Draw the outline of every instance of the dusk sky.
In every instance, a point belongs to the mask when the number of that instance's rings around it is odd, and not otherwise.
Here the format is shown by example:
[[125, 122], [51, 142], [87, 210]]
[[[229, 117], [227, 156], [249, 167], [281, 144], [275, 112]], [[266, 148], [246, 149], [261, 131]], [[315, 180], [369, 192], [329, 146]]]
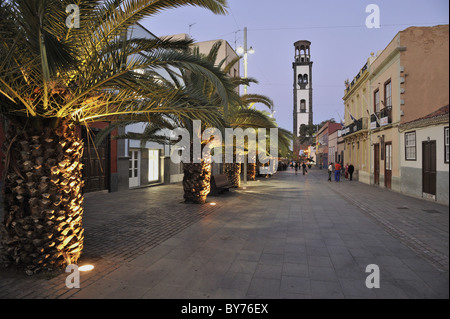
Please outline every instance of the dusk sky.
[[[429, 26], [449, 23], [449, 2], [445, 0], [420, 1], [416, 0], [397, 0], [393, 1], [331, 0], [312, 1], [288, 0], [273, 1], [265, 0], [229, 0], [229, 13], [225, 16], [215, 15], [205, 9], [189, 7], [170, 10], [144, 20], [142, 24], [157, 36], [185, 33], [190, 34], [195, 41], [203, 41], [221, 39], [227, 40], [233, 48], [243, 45], [243, 28], [248, 27], [248, 45], [255, 49], [255, 54], [249, 55], [248, 66], [248, 76], [258, 79], [259, 84], [253, 84], [247, 92], [263, 94], [270, 97], [274, 101], [277, 121], [279, 126], [292, 131], [293, 97], [293, 82], [294, 42], [301, 40], [311, 40], [311, 59], [313, 63], [312, 85], [313, 89], [313, 123], [317, 124], [332, 117], [337, 121], [344, 117], [344, 110], [342, 98], [344, 94], [344, 82], [347, 78], [351, 81], [363, 66], [372, 52], [383, 50], [398, 32], [410, 26]], [[366, 13], [366, 7], [370, 4], [377, 4], [380, 10], [380, 28], [367, 28], [365, 22], [370, 13]]]

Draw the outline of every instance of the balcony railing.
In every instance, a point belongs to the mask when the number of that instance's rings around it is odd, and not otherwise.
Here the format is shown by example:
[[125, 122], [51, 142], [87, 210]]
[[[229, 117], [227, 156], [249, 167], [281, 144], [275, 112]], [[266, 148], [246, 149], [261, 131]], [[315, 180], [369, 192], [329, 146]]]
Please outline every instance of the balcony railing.
[[382, 126], [384, 122], [385, 124], [383, 125], [386, 125], [392, 123], [392, 106], [388, 106], [384, 108], [380, 111], [380, 120]]
[[387, 125], [392, 123], [392, 107], [388, 106], [379, 111], [374, 114], [371, 114], [370, 120], [371, 124], [371, 129], [377, 128], [378, 127]]
[[367, 120], [368, 119], [364, 117], [357, 120], [346, 126], [342, 129], [342, 136], [344, 136], [352, 134], [362, 130], [368, 129]]

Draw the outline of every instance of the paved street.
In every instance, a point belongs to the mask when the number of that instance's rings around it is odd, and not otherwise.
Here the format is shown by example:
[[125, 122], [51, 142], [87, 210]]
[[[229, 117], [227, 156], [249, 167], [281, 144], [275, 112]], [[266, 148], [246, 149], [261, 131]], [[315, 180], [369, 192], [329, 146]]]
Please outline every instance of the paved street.
[[[448, 258], [449, 244], [449, 215], [447, 206], [410, 197], [354, 181], [328, 182], [326, 170], [312, 169], [304, 176], [289, 170], [277, 173], [274, 177], [248, 183], [246, 187], [215, 197], [210, 197], [205, 205], [184, 205], [181, 185], [169, 185], [112, 193], [87, 194], [85, 201], [85, 250], [80, 264], [92, 263], [96, 268], [88, 273], [81, 273], [81, 289], [69, 289], [65, 286], [66, 272], [56, 276], [41, 274], [31, 277], [9, 270], [0, 270], [0, 298], [200, 298], [267, 298], [271, 299], [342, 298], [449, 298]], [[380, 272], [380, 288], [366, 288], [366, 265], [377, 264]]]

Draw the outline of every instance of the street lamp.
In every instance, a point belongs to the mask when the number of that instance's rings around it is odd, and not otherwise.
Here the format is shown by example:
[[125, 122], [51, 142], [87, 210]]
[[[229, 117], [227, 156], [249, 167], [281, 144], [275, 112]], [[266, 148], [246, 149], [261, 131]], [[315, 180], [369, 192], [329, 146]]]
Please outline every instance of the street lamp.
[[[248, 50], [247, 45], [247, 27], [244, 27], [244, 47], [240, 47], [236, 50], [239, 54], [243, 54], [244, 58], [244, 63], [243, 61], [244, 67], [244, 79], [247, 79], [248, 75], [248, 54], [254, 54], [255, 52], [255, 50], [251, 46]], [[244, 94], [247, 94], [247, 85], [244, 84]]]

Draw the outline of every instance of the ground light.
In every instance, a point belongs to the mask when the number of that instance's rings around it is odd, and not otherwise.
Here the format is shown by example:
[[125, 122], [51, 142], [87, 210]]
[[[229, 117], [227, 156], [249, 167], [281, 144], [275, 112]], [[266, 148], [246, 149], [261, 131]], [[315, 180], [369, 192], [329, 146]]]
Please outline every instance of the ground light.
[[211, 202], [210, 204], [211, 206], [215, 206], [217, 204], [215, 202]]
[[80, 271], [84, 271], [82, 272], [89, 271], [90, 271], [95, 268], [94, 267], [93, 265], [83, 265], [84, 266], [81, 266], [77, 269]]

